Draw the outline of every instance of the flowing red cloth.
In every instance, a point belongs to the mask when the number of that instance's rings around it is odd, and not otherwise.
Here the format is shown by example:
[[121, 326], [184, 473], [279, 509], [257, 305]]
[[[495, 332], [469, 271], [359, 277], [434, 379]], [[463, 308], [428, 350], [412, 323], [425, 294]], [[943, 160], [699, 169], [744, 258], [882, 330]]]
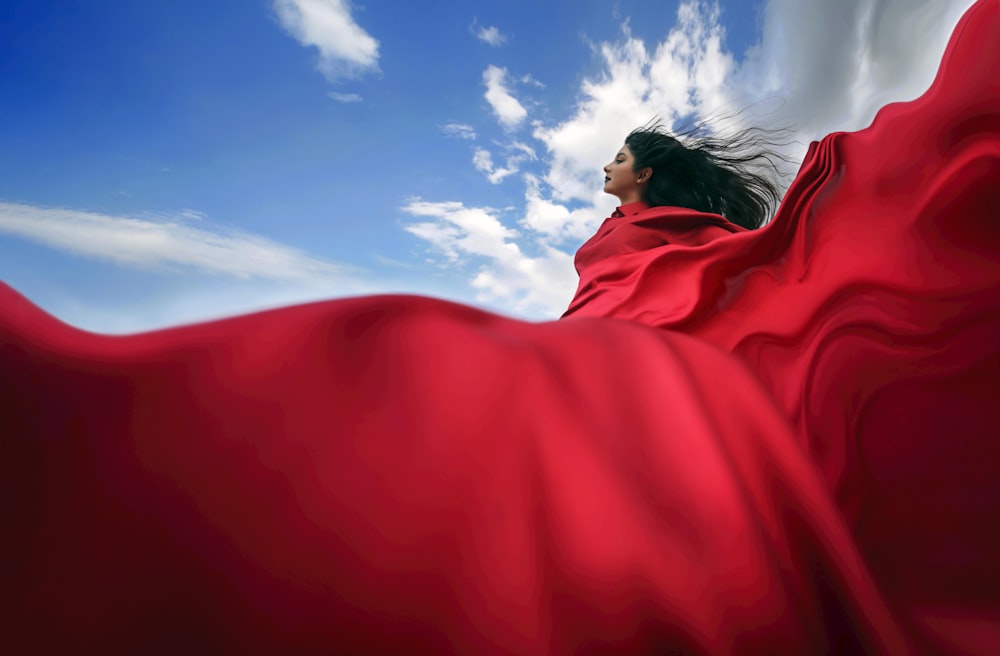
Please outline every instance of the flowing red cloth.
[[980, 0], [960, 23], [933, 87], [915, 102], [887, 107], [864, 132], [833, 135], [813, 147], [773, 224], [761, 231], [731, 233], [722, 219], [675, 209], [643, 210], [584, 248], [580, 290], [564, 321], [530, 324], [423, 297], [382, 297], [332, 301], [126, 337], [95, 336], [62, 324], [0, 285], [0, 590], [0, 643], [6, 653], [179, 653], [639, 653], [643, 654], [992, 653], [1000, 640], [1000, 221], [1000, 1]]
[[681, 210], [676, 241], [665, 224], [678, 210], [653, 208], [643, 214], [659, 217], [667, 244], [641, 253], [613, 252], [587, 267], [567, 316], [617, 317], [698, 336], [742, 357], [752, 368], [810, 451], [883, 593], [892, 598], [901, 621], [929, 641], [943, 640], [943, 651], [991, 652], [984, 645], [1000, 645], [1000, 482], [1000, 78], [1000, 2], [978, 2], [958, 25], [935, 82], [920, 100], [885, 107], [866, 131], [835, 134], [812, 146], [774, 221], [765, 229], [721, 238], [694, 249], [682, 239], [695, 216]]
[[609, 306], [610, 292], [631, 289], [641, 284], [638, 279], [644, 269], [640, 267], [619, 267], [620, 260], [623, 255], [635, 255], [641, 260], [668, 246], [671, 251], [684, 247], [701, 246], [723, 236], [746, 230], [717, 215], [700, 213], [688, 209], [673, 207], [652, 207], [640, 201], [621, 206], [600, 226], [598, 230], [576, 253], [575, 265], [580, 277], [578, 289], [564, 317], [580, 312], [593, 316], [601, 316], [601, 312], [615, 312], [614, 306]]

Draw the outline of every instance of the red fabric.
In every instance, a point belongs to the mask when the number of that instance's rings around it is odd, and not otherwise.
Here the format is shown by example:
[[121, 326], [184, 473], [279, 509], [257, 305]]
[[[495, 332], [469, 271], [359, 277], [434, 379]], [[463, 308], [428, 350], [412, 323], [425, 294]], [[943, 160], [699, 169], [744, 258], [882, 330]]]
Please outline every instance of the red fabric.
[[[800, 654], [827, 653], [993, 653], [1000, 637], [1000, 265], [1000, 77], [1000, 1], [982, 0], [962, 20], [933, 88], [913, 103], [890, 106], [863, 132], [833, 135], [812, 148], [775, 221], [762, 231], [730, 233], [721, 220], [678, 210], [648, 210], [655, 231], [628, 218], [585, 249], [580, 293], [563, 321], [533, 325], [422, 297], [377, 297], [314, 304], [122, 338], [88, 334], [62, 324], [0, 285], [0, 583], [0, 641], [6, 653], [177, 653], [194, 649], [223, 653], [667, 653]], [[634, 236], [661, 241], [628, 253]]]
[[745, 232], [744, 228], [730, 222], [718, 215], [706, 214], [683, 208], [671, 207], [650, 207], [642, 202], [635, 202], [617, 209], [577, 251], [574, 262], [580, 277], [578, 289], [563, 318], [581, 311], [591, 316], [601, 316], [602, 311], [609, 312], [607, 293], [611, 290], [633, 288], [637, 283], [635, 276], [641, 273], [641, 268], [619, 266], [620, 255], [635, 254], [638, 259], [647, 257], [661, 247], [668, 246], [672, 249], [700, 246], [730, 233]]
[[963, 644], [1000, 645], [1000, 403], [1000, 78], [995, 71], [1000, 58], [1000, 3], [979, 1], [958, 26], [936, 81], [919, 101], [885, 107], [867, 130], [832, 135], [812, 147], [772, 224], [762, 230], [723, 237], [697, 249], [670, 243], [643, 253], [610, 252], [588, 271], [589, 287], [570, 304], [571, 316], [617, 317], [691, 334], [739, 355], [752, 368], [809, 449], [877, 581], [911, 631], [955, 654]]

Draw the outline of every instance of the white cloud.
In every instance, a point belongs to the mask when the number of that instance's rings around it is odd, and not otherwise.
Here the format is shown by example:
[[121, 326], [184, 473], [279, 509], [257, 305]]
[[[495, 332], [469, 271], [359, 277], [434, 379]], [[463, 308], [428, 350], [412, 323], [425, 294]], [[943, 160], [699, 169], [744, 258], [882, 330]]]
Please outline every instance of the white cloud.
[[537, 160], [538, 158], [536, 150], [530, 146], [524, 143], [517, 141], [515, 141], [510, 144], [512, 149], [520, 151], [523, 155], [525, 157], [532, 160]]
[[501, 33], [497, 27], [493, 26], [476, 26], [474, 23], [475, 34], [478, 39], [494, 47], [498, 47], [507, 41], [507, 37]]
[[518, 233], [506, 227], [497, 219], [495, 211], [488, 208], [467, 208], [457, 202], [430, 202], [414, 199], [402, 209], [412, 216], [431, 218], [435, 221], [407, 225], [407, 230], [430, 241], [451, 260], [457, 260], [461, 254], [498, 258], [503, 256], [510, 250], [518, 251], [518, 247], [509, 240], [518, 237]]
[[513, 174], [519, 172], [522, 164], [527, 161], [538, 159], [536, 151], [528, 145], [518, 141], [513, 141], [504, 148], [508, 151], [505, 164], [501, 167], [494, 164], [492, 153], [484, 148], [476, 148], [473, 157], [473, 163], [475, 168], [486, 175], [488, 180], [493, 184], [498, 184], [503, 180]]
[[520, 82], [523, 84], [527, 84], [543, 90], [546, 86], [545, 84], [539, 81], [530, 74], [526, 74], [520, 77]]
[[475, 140], [477, 136], [476, 132], [471, 125], [458, 123], [450, 123], [441, 127], [442, 131], [448, 136], [471, 140]]
[[539, 179], [533, 175], [527, 173], [524, 177], [526, 186], [524, 215], [519, 223], [534, 232], [538, 240], [548, 244], [556, 244], [570, 240], [580, 243], [593, 234], [601, 221], [607, 215], [598, 206], [596, 202], [572, 210], [543, 196]]
[[499, 168], [494, 165], [490, 151], [480, 148], [475, 150], [473, 157], [473, 164], [476, 169], [486, 175], [489, 181], [493, 184], [498, 184], [506, 177], [516, 172], [516, 169], [510, 168]]
[[357, 103], [362, 101], [364, 99], [359, 94], [347, 93], [329, 92], [329, 96], [334, 100], [341, 103]]
[[477, 300], [500, 305], [513, 311], [528, 315], [555, 317], [566, 307], [576, 283], [570, 254], [542, 245], [539, 256], [528, 256], [515, 241], [521, 236], [517, 231], [504, 226], [494, 209], [467, 207], [458, 202], [430, 202], [414, 199], [402, 209], [414, 217], [430, 219], [405, 226], [409, 232], [426, 240], [454, 264], [472, 255], [486, 262], [477, 271], [471, 284], [477, 291]]
[[250, 233], [187, 225], [185, 221], [195, 220], [204, 224], [203, 215], [186, 210], [175, 220], [130, 218], [68, 209], [46, 208], [23, 204], [0, 202], [0, 231], [37, 242], [58, 250], [85, 257], [111, 262], [120, 266], [145, 270], [190, 269], [244, 279], [251, 278], [300, 283], [343, 284], [345, 291], [358, 289], [355, 270], [311, 257], [302, 251]]
[[184, 209], [179, 213], [179, 217], [185, 219], [196, 221], [200, 221], [206, 219], [206, 215], [202, 212], [196, 210], [190, 209]]
[[948, 39], [961, 14], [972, 5], [974, 0], [845, 0], [835, 3], [818, 1], [770, 0], [765, 9], [762, 36], [722, 89], [736, 106], [745, 106], [765, 98], [780, 97], [782, 106], [765, 116], [749, 117], [751, 121], [796, 125], [804, 143], [833, 131], [861, 129], [870, 123], [878, 109], [887, 103], [914, 99], [928, 87], [939, 64]]
[[[475, 168], [486, 175], [488, 180], [493, 184], [499, 184], [502, 180], [519, 171], [519, 165], [530, 157], [522, 151], [520, 154], [514, 154], [507, 157], [505, 166], [501, 167], [496, 166], [493, 161], [492, 154], [488, 150], [481, 148], [477, 148], [474, 153], [473, 158], [473, 163]], [[516, 148], [515, 145], [510, 148]]]
[[378, 41], [365, 32], [354, 20], [347, 0], [274, 0], [273, 5], [284, 29], [305, 47], [316, 47], [319, 52], [318, 68], [330, 81], [345, 77], [354, 77], [364, 72], [378, 70]]
[[518, 100], [512, 96], [506, 85], [507, 69], [491, 65], [483, 72], [483, 82], [487, 89], [484, 95], [502, 126], [509, 129], [519, 126], [527, 116], [527, 112]]

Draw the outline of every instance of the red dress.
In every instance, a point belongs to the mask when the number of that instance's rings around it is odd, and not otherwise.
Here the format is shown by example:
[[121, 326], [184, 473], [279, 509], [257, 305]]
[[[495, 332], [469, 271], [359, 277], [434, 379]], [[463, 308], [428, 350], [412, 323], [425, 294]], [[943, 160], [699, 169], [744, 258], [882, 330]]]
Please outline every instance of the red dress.
[[918, 101], [886, 107], [866, 131], [832, 135], [813, 147], [774, 221], [762, 231], [741, 231], [718, 217], [672, 208], [627, 208], [580, 251], [581, 286], [563, 321], [531, 324], [428, 298], [394, 296], [332, 301], [125, 337], [98, 336], [62, 324], [0, 285], [0, 643], [5, 653], [632, 653], [642, 654], [993, 653], [1000, 641], [1000, 151], [1000, 1], [980, 0], [960, 23], [933, 87]]

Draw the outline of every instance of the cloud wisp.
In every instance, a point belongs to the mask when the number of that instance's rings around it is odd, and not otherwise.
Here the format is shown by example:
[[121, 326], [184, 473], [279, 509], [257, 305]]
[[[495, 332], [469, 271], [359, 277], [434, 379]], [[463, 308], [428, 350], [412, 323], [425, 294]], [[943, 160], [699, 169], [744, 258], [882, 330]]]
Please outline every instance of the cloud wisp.
[[477, 138], [477, 134], [472, 125], [460, 123], [448, 123], [441, 127], [442, 132], [448, 136], [469, 140], [474, 140]]
[[328, 95], [334, 100], [340, 103], [348, 104], [361, 102], [364, 98], [358, 94], [350, 93], [330, 92]]
[[507, 146], [508, 153], [505, 164], [501, 166], [494, 164], [492, 152], [484, 148], [476, 148], [472, 160], [474, 167], [485, 175], [491, 184], [498, 184], [508, 177], [518, 172], [524, 162], [538, 159], [535, 151], [528, 145], [515, 141]]
[[473, 29], [476, 38], [485, 43], [494, 47], [498, 47], [507, 41], [507, 37], [495, 26], [482, 26], [474, 24]]
[[345, 0], [273, 0], [273, 7], [283, 28], [303, 46], [317, 48], [319, 55], [317, 67], [331, 81], [359, 76], [364, 73], [378, 71], [378, 41], [370, 35], [356, 23]]
[[510, 92], [506, 83], [507, 69], [491, 65], [483, 72], [483, 83], [486, 88], [484, 96], [502, 127], [506, 129], [512, 129], [518, 127], [527, 117], [527, 111], [523, 106]]
[[152, 220], [108, 215], [69, 209], [39, 207], [25, 204], [0, 202], [0, 231], [78, 256], [105, 261], [124, 267], [145, 270], [191, 270], [243, 279], [253, 278], [282, 282], [335, 285], [344, 289], [345, 293], [357, 290], [359, 273], [356, 269], [338, 265], [312, 257], [300, 250], [250, 233], [214, 228], [198, 218], [199, 227], [192, 226], [188, 217], [182, 216]]

